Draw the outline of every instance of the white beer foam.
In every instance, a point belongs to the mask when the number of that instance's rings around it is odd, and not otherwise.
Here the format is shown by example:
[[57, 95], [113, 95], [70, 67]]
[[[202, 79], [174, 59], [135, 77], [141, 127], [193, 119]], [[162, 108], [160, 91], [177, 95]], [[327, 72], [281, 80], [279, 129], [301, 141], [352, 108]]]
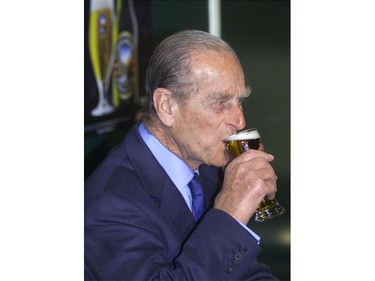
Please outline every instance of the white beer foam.
[[227, 141], [240, 140], [252, 139], [256, 139], [260, 138], [260, 136], [259, 132], [255, 129], [246, 129], [248, 130], [244, 130], [230, 136], [226, 139]]

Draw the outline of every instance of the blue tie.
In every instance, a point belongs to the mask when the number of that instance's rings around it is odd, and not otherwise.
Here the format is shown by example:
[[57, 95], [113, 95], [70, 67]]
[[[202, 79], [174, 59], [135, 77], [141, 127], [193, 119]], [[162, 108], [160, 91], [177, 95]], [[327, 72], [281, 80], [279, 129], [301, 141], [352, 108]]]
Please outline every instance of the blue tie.
[[199, 175], [195, 172], [194, 175], [193, 179], [189, 182], [188, 186], [190, 190], [192, 198], [192, 211], [195, 221], [198, 221], [205, 211], [205, 209], [204, 194], [202, 184]]

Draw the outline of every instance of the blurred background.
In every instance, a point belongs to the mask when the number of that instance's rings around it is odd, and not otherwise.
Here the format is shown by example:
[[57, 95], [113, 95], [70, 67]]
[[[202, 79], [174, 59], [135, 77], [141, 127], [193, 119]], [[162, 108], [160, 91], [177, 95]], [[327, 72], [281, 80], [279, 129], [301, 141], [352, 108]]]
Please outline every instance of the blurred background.
[[[243, 106], [247, 127], [257, 127], [261, 133], [266, 150], [275, 156], [273, 164], [278, 176], [278, 200], [286, 210], [284, 215], [262, 223], [249, 222], [249, 226], [261, 236], [262, 251], [259, 259], [270, 266], [275, 276], [282, 280], [290, 280], [290, 109], [290, 1], [230, 1], [220, 0], [221, 26], [221, 37], [233, 47], [242, 63], [247, 82], [252, 88], [252, 93]], [[148, 60], [154, 48], [166, 37], [178, 31], [186, 29], [196, 29], [209, 31], [208, 9], [208, 0], [187, 1], [173, 0], [134, 1], [132, 9], [136, 16], [137, 26], [135, 30], [137, 46], [128, 48], [137, 55], [128, 77], [139, 80], [135, 83], [138, 92], [134, 92], [131, 98], [118, 99], [118, 106], [112, 112], [99, 116], [93, 116], [91, 112], [98, 103], [98, 85], [94, 78], [92, 58], [89, 53], [89, 35], [90, 1], [85, 0], [85, 107], [84, 174], [85, 180], [114, 146], [119, 143], [135, 121], [135, 116], [139, 107], [139, 100], [144, 93], [144, 78]], [[124, 18], [131, 18], [128, 1], [115, 1], [123, 4], [115, 10], [120, 10]], [[128, 28], [134, 30], [134, 22], [123, 21], [116, 23], [120, 29]], [[113, 79], [108, 89], [111, 93], [108, 98], [112, 104], [115, 100]]]

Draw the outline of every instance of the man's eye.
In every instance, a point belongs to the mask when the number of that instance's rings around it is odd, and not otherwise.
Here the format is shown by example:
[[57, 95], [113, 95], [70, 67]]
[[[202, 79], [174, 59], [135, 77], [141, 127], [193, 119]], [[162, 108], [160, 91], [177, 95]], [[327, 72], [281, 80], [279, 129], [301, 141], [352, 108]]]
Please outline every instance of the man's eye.
[[222, 100], [217, 100], [219, 101], [215, 101], [213, 104], [214, 107], [224, 107], [226, 105], [226, 101]]

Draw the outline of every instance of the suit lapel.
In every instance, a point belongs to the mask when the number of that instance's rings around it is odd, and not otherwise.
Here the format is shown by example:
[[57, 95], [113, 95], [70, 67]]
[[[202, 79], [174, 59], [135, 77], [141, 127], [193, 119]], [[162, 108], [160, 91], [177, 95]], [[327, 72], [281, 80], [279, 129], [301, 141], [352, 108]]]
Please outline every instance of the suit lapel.
[[195, 225], [194, 219], [180, 192], [170, 179], [165, 171], [158, 162], [142, 139], [139, 133], [137, 123], [131, 130], [128, 137], [125, 142], [130, 160], [133, 164], [134, 168], [146, 191], [158, 206], [165, 217], [173, 227], [174, 231], [181, 240], [182, 241]]
[[196, 223], [193, 216], [188, 207], [183, 197], [171, 180], [167, 177], [163, 190], [161, 200], [160, 209], [164, 215], [173, 226], [174, 230], [178, 237], [183, 241], [190, 232]]

